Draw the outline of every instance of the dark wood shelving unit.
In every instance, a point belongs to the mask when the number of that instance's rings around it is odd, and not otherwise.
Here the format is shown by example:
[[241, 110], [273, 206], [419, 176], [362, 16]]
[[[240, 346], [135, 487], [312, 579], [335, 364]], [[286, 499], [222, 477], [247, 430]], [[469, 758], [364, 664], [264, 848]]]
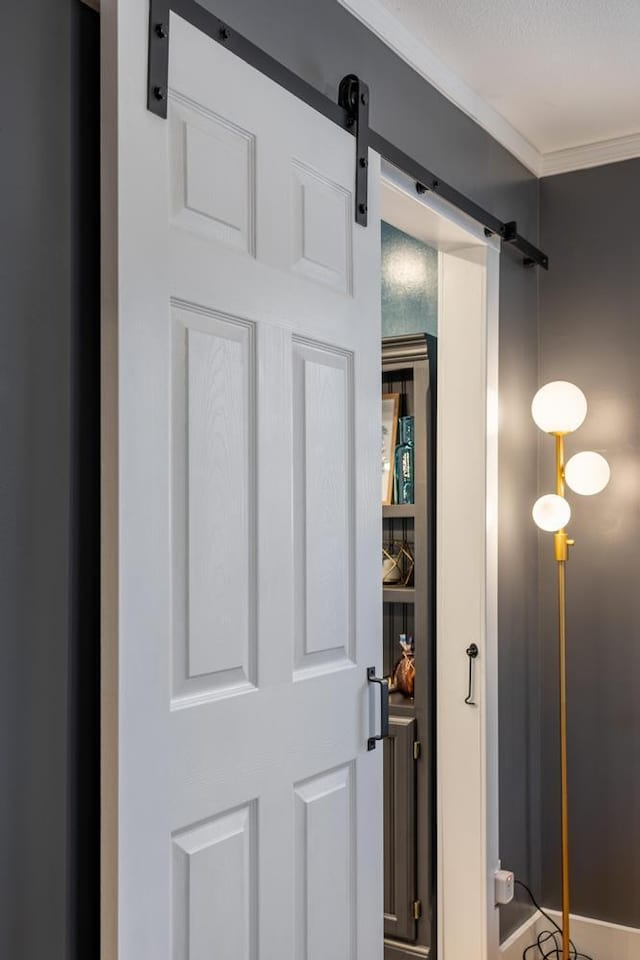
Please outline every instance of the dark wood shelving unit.
[[383, 542], [406, 542], [414, 557], [413, 579], [408, 586], [383, 585], [384, 669], [389, 676], [401, 654], [398, 638], [401, 632], [414, 637], [416, 671], [414, 697], [409, 699], [398, 692], [390, 693], [390, 736], [384, 747], [385, 834], [384, 839], [385, 869], [385, 960], [406, 960], [417, 957], [429, 957], [435, 945], [434, 932], [435, 814], [434, 795], [435, 757], [433, 571], [433, 458], [435, 450], [431, 401], [429, 347], [435, 342], [424, 334], [383, 339], [382, 352], [382, 393], [401, 393], [401, 415], [414, 415], [414, 504], [382, 506]]

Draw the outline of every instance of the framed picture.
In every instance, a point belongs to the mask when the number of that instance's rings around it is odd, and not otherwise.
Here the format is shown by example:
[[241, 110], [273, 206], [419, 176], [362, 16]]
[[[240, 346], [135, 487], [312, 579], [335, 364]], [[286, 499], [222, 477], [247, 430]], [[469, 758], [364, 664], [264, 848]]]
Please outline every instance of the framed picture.
[[400, 402], [400, 393], [395, 393], [382, 394], [382, 416], [381, 487], [383, 505], [391, 505], [393, 498], [394, 470], [394, 456], [397, 439], [397, 433]]

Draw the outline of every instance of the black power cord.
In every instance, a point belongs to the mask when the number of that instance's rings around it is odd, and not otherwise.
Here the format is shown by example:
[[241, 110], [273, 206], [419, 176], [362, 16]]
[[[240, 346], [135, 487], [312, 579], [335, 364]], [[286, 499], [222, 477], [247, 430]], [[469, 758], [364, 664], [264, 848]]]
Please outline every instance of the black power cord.
[[[533, 905], [548, 922], [553, 929], [541, 932], [533, 943], [523, 950], [522, 960], [562, 960], [562, 929], [538, 903], [529, 887], [522, 881], [515, 879], [515, 883], [525, 890]], [[573, 942], [570, 940], [570, 960], [594, 960], [586, 954], [578, 952]]]

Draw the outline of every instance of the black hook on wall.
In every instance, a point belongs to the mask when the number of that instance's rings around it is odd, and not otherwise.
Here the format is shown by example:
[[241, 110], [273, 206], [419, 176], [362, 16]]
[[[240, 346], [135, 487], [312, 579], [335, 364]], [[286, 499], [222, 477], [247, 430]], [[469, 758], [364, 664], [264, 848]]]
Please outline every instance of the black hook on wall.
[[473, 665], [479, 654], [479, 648], [474, 642], [467, 648], [466, 653], [469, 659], [468, 689], [468, 693], [465, 699], [465, 704], [475, 706], [476, 704], [472, 697], [473, 687]]

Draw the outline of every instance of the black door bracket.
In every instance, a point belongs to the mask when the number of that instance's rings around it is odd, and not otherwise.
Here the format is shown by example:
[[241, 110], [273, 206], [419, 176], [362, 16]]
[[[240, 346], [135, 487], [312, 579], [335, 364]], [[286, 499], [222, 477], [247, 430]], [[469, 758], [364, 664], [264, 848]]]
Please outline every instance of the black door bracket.
[[163, 119], [167, 117], [169, 43], [170, 7], [170, 0], [150, 0], [149, 17], [148, 64], [147, 107], [153, 113]]
[[368, 162], [369, 134], [369, 87], [355, 75], [351, 74], [344, 77], [339, 86], [339, 105], [345, 109], [348, 115], [348, 125], [355, 128], [356, 148], [355, 200], [355, 221], [363, 226], [367, 225], [368, 215]]

